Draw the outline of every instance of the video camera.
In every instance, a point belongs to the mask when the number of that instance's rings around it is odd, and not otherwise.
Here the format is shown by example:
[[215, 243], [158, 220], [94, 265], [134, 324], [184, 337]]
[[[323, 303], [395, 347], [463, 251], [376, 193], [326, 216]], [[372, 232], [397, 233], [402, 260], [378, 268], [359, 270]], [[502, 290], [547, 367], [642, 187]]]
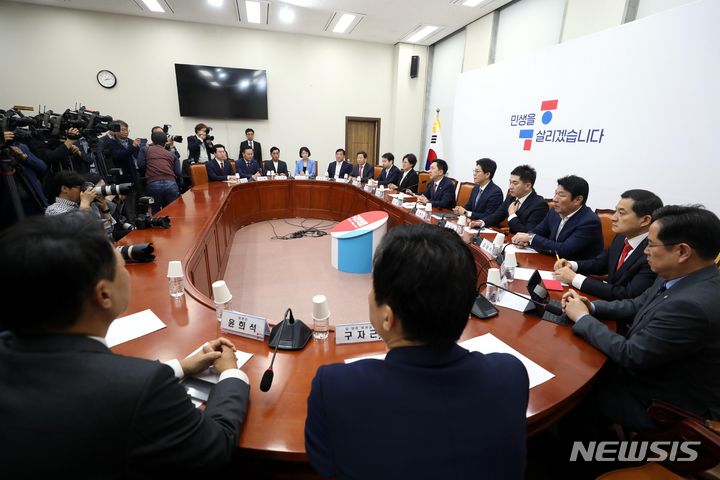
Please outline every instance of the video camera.
[[141, 213], [137, 215], [134, 223], [137, 229], [158, 228], [163, 228], [165, 229], [170, 228], [170, 216], [155, 217], [149, 212], [150, 208], [150, 205], [154, 204], [154, 198], [147, 196], [139, 198], [138, 203], [138, 208], [140, 209]]
[[92, 188], [96, 195], [103, 196], [103, 197], [113, 195], [127, 195], [134, 190], [134, 184], [130, 183], [114, 184], [107, 185], [101, 186], [96, 186], [91, 182], [86, 182], [81, 186], [81, 190], [84, 191], [88, 188]]
[[212, 131], [212, 127], [206, 127], [207, 131], [207, 134], [205, 139], [206, 143], [207, 141], [211, 142], [214, 141], [214, 136], [211, 136], [210, 133]]
[[169, 129], [173, 126], [169, 124], [164, 124], [163, 127], [163, 131], [167, 136], [169, 141], [171, 138], [174, 142], [181, 143], [183, 142], [183, 137], [178, 135], [174, 136], [169, 135]]
[[33, 137], [33, 130], [30, 128], [36, 126], [37, 122], [36, 118], [24, 116], [20, 111], [11, 109], [9, 110], [0, 110], [0, 128], [2, 132], [11, 131], [14, 136], [14, 140], [6, 142], [4, 136], [0, 137], [0, 147], [10, 146], [18, 142], [23, 143]]

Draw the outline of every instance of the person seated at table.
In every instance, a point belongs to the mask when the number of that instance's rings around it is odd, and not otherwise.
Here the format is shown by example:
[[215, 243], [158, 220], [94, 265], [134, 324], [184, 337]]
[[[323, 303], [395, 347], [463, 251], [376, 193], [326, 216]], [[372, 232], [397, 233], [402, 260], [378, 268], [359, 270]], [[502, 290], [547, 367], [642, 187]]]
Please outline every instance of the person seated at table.
[[542, 222], [527, 233], [518, 233], [513, 236], [512, 241], [516, 245], [529, 246], [535, 249], [555, 254], [560, 257], [581, 260], [592, 258], [600, 253], [603, 249], [603, 239], [600, 221], [598, 217], [586, 204], [589, 192], [589, 184], [582, 178], [574, 175], [570, 175], [559, 179], [553, 200], [553, 209], [549, 210]]
[[502, 191], [492, 180], [497, 167], [497, 163], [488, 158], [483, 158], [476, 161], [476, 166], [473, 171], [473, 180], [475, 184], [467, 203], [465, 206], [456, 206], [453, 211], [456, 214], [466, 216], [473, 219], [480, 219], [496, 211], [503, 201], [503, 196]]
[[246, 146], [242, 149], [243, 158], [236, 160], [236, 166], [237, 172], [241, 178], [249, 179], [257, 179], [257, 177], [261, 175], [260, 167], [257, 161], [253, 159], [254, 153], [252, 147]]
[[[59, 471], [64, 478], [166, 478], [179, 474], [182, 479], [192, 470], [204, 474], [228, 462], [236, 449], [239, 433], [247, 411], [249, 388], [248, 377], [238, 369], [233, 344], [222, 338], [210, 341], [196, 355], [165, 363], [115, 354], [107, 346], [105, 338], [111, 323], [128, 307], [131, 292], [130, 277], [120, 253], [108, 241], [102, 229], [78, 213], [60, 216], [31, 218], [0, 233], [0, 299], [6, 310], [0, 321], [0, 327], [9, 330], [0, 334], [0, 419], [3, 442], [0, 457], [4, 478], [40, 478], [56, 476]], [[203, 372], [212, 364], [220, 374], [219, 381], [212, 389], [204, 412], [196, 408], [178, 378]], [[34, 308], [40, 299], [45, 307]]]
[[227, 152], [224, 146], [220, 144], [216, 144], [214, 148], [215, 156], [213, 160], [206, 162], [206, 168], [209, 181], [227, 181], [229, 177], [234, 176], [232, 165], [233, 160], [228, 159]]
[[359, 151], [356, 156], [356, 163], [350, 176], [362, 182], [364, 182], [372, 178], [374, 171], [373, 167], [367, 163], [367, 152], [363, 151]]
[[336, 161], [329, 164], [327, 171], [329, 178], [343, 179], [347, 174], [348, 178], [352, 172], [352, 165], [346, 161], [345, 156], [345, 150], [341, 148], [338, 148], [335, 153]]
[[419, 179], [418, 173], [413, 169], [417, 163], [417, 157], [411, 153], [407, 153], [402, 160], [401, 171], [402, 173], [397, 185], [391, 183], [387, 187], [394, 189], [410, 194], [416, 194], [418, 189]]
[[391, 184], [394, 184], [398, 182], [400, 177], [400, 171], [394, 164], [394, 155], [389, 152], [386, 153], [381, 156], [381, 162], [383, 169], [377, 180], [377, 185], [381, 185], [387, 187]]
[[[324, 477], [383, 479], [418, 478], [474, 478], [523, 479], [526, 459], [526, 416], [529, 388], [528, 375], [520, 360], [508, 354], [471, 352], [456, 344], [468, 321], [469, 313], [476, 296], [477, 271], [471, 252], [458, 235], [433, 224], [396, 226], [385, 235], [376, 253], [373, 264], [373, 284], [368, 296], [370, 322], [389, 350], [384, 360], [372, 359], [320, 366], [312, 382], [305, 428], [305, 443], [308, 459], [317, 472]], [[417, 279], [432, 273], [433, 285], [429, 292], [417, 287]]]
[[418, 197], [418, 202], [422, 204], [431, 203], [434, 208], [452, 209], [456, 205], [455, 190], [455, 186], [451, 180], [446, 176], [448, 169], [447, 163], [441, 159], [437, 159], [432, 163], [429, 171], [430, 177], [430, 183], [425, 192]]
[[[713, 262], [720, 249], [720, 220], [714, 213], [699, 206], [667, 205], [655, 211], [649, 230], [645, 252], [649, 266], [658, 277], [654, 284], [639, 296], [631, 299], [590, 302], [572, 289], [562, 299], [565, 314], [574, 322], [573, 331], [607, 356], [615, 365], [608, 378], [600, 384], [587, 408], [597, 410], [587, 418], [596, 418], [600, 412], [609, 423], [616, 423], [632, 431], [640, 431], [658, 428], [646, 411], [652, 400], [662, 400], [707, 419], [720, 420], [720, 294], [720, 274]], [[631, 325], [626, 336], [615, 333], [597, 319], [625, 321]]]
[[288, 175], [287, 162], [280, 160], [280, 151], [278, 147], [274, 146], [270, 148], [271, 160], [264, 161], [264, 171], [266, 175], [269, 171], [274, 171], [276, 175]]
[[296, 161], [295, 170], [294, 175], [306, 175], [312, 177], [317, 175], [316, 171], [317, 165], [315, 161], [309, 158], [311, 154], [309, 148], [304, 146], [299, 149], [299, 153], [300, 159]]
[[508, 221], [510, 233], [527, 232], [541, 222], [549, 210], [546, 200], [535, 192], [534, 185], [537, 175], [535, 169], [527, 165], [521, 165], [513, 169], [510, 176], [508, 194], [502, 204], [492, 214], [471, 222], [471, 227], [495, 227], [500, 225], [504, 220]]
[[[576, 261], [570, 261], [563, 258], [557, 261], [554, 266], [554, 276], [578, 289], [601, 299], [609, 300], [633, 298], [641, 294], [654, 283], [656, 276], [649, 267], [644, 251], [647, 244], [648, 229], [652, 221], [652, 213], [663, 206], [662, 200], [655, 194], [647, 190], [635, 189], [623, 192], [612, 217], [612, 230], [616, 235], [609, 247], [593, 259]], [[586, 275], [607, 275], [607, 282]]]

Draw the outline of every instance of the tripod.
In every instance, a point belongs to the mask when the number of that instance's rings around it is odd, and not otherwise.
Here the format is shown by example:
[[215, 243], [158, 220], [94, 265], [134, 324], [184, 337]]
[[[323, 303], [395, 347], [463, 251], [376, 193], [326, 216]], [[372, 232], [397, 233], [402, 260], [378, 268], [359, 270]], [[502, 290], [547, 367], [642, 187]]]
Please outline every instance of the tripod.
[[19, 163], [9, 152], [8, 148], [3, 148], [0, 151], [0, 175], [3, 179], [3, 183], [7, 188], [9, 196], [15, 215], [16, 222], [22, 220], [26, 217], [18, 189], [18, 178], [20, 185], [29, 198], [33, 201], [40, 211], [44, 211], [45, 207], [38, 197], [28, 181], [24, 171], [24, 166]]

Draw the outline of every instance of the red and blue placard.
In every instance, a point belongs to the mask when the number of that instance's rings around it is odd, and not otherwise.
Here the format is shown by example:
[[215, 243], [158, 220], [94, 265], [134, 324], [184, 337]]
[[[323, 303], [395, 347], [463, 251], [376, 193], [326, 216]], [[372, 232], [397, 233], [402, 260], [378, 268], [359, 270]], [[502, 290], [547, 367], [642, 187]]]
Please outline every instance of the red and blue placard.
[[387, 228], [388, 213], [383, 211], [371, 211], [352, 216], [337, 224], [331, 231], [332, 241], [332, 252], [331, 261], [333, 266], [341, 271], [351, 273], [370, 273], [372, 269], [372, 261], [375, 250], [385, 233]]

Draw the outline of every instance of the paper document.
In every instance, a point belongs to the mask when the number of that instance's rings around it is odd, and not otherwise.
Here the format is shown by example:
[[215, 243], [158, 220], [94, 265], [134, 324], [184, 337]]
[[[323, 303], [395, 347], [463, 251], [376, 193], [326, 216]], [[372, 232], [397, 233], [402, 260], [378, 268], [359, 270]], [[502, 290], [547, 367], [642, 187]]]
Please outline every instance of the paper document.
[[[511, 309], [521, 312], [525, 312], [533, 308], [534, 304], [529, 301], [529, 296], [527, 295], [517, 294], [522, 296], [522, 298], [516, 295], [506, 292], [501, 292], [502, 294], [499, 301], [495, 303], [496, 306], [500, 306]], [[529, 302], [530, 306], [527, 306]]]
[[[194, 375], [194, 378], [214, 384], [218, 383], [220, 374], [211, 366], [206, 370], [200, 374]], [[237, 367], [240, 368], [252, 357], [252, 354], [237, 350], [235, 354], [237, 361]], [[194, 355], [202, 350], [202, 346], [188, 355], [188, 357]]]
[[122, 343], [138, 338], [166, 327], [166, 325], [149, 309], [137, 313], [116, 319], [111, 324], [105, 337], [108, 347], [113, 347]]
[[416, 202], [404, 202], [402, 205], [403, 208], [410, 209], [414, 208], [416, 206]]
[[511, 244], [510, 244], [505, 247], [505, 253], [516, 253], [534, 254], [538, 253], [537, 251], [529, 247], [521, 248], [515, 245]]
[[529, 382], [529, 388], [532, 388], [549, 380], [556, 376], [512, 348], [491, 334], [488, 333], [481, 336], [470, 339], [459, 343], [459, 345], [471, 351], [476, 351], [484, 354], [495, 353], [508, 353], [519, 359], [523, 364], [528, 372]]
[[[536, 269], [517, 267], [515, 269], [515, 275], [514, 279], [528, 281]], [[554, 276], [552, 271], [539, 270], [539, 274], [543, 280], [555, 280]], [[564, 282], [560, 282], [564, 286], [569, 286]]]
[[370, 355], [370, 356], [351, 358], [349, 359], [345, 359], [344, 363], [348, 364], [351, 363], [361, 360], [369, 359], [373, 359], [384, 360], [386, 353], [381, 353], [383, 354]]

